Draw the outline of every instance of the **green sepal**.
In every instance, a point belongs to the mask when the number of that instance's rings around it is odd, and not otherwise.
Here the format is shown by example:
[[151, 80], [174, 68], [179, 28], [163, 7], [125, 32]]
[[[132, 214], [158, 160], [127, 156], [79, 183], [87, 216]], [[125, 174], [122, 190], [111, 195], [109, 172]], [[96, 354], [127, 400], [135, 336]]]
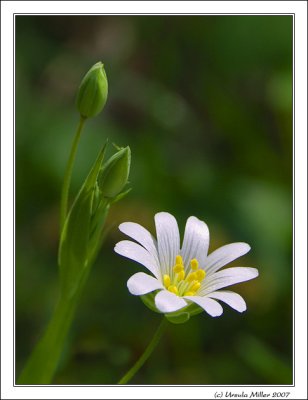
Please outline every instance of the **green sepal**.
[[127, 189], [127, 190], [120, 193], [110, 201], [110, 204], [113, 204], [124, 198], [132, 189], [133, 188], [131, 188]]
[[[168, 321], [175, 324], [179, 324], [189, 321], [190, 317], [198, 314], [204, 311], [203, 309], [194, 303], [190, 303], [190, 304], [178, 311], [170, 313], [166, 313], [164, 314]], [[154, 291], [145, 295], [140, 296], [144, 304], [151, 310], [157, 313], [162, 313], [155, 307], [155, 297], [158, 291]]]
[[83, 269], [87, 267], [91, 249], [89, 249], [89, 240], [91, 232], [91, 224], [93, 216], [93, 202], [95, 198], [97, 178], [102, 164], [106, 149], [106, 143], [97, 158], [90, 172], [80, 190], [74, 202], [66, 219], [61, 235], [58, 259], [60, 270], [60, 276], [61, 284], [65, 294], [71, 296], [75, 291], [82, 276]]
[[170, 322], [175, 324], [179, 324], [187, 322], [190, 318], [190, 317], [198, 314], [204, 311], [202, 308], [197, 305], [193, 303], [191, 303], [186, 307], [178, 311], [170, 313], [166, 313], [165, 316], [169, 321]]
[[191, 317], [199, 314], [205, 311], [201, 308], [201, 307], [194, 303], [192, 303], [187, 306], [187, 307], [180, 311], [184, 311], [189, 313]]
[[157, 313], [161, 314], [161, 311], [160, 311], [156, 308], [154, 298], [155, 300], [155, 296], [157, 293], [157, 291], [153, 291], [155, 292], [152, 292], [142, 296], [140, 296], [144, 304], [151, 310]]
[[170, 322], [174, 324], [181, 324], [187, 322], [190, 318], [190, 314], [186, 312], [182, 312], [182, 313], [177, 315], [173, 315], [173, 313], [171, 313], [165, 314], [166, 319]]

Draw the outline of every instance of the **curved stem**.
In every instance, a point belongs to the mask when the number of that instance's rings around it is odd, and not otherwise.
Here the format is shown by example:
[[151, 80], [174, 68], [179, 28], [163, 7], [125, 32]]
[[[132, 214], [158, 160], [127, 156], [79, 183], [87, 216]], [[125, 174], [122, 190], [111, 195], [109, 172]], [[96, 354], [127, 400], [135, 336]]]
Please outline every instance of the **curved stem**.
[[133, 366], [121, 379], [118, 383], [119, 384], [125, 384], [130, 381], [133, 377], [143, 365], [150, 356], [158, 343], [164, 331], [167, 324], [167, 319], [163, 318], [151, 341], [141, 356]]
[[81, 116], [78, 124], [74, 139], [72, 145], [70, 155], [66, 167], [63, 184], [62, 188], [60, 208], [60, 232], [62, 231], [66, 217], [67, 213], [67, 207], [69, 191], [70, 184], [73, 166], [82, 130], [85, 122], [85, 118]]

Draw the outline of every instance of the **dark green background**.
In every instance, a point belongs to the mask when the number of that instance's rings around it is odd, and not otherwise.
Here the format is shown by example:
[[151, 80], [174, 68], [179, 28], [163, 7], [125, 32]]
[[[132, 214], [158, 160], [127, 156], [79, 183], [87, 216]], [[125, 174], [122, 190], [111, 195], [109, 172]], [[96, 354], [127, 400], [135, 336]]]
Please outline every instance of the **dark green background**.
[[252, 251], [232, 265], [258, 267], [260, 274], [259, 278], [235, 287], [247, 300], [248, 311], [242, 315], [225, 306], [221, 318], [212, 318], [204, 313], [181, 325], [170, 325], [157, 350], [131, 383], [138, 384], [292, 384], [292, 16], [224, 16], [16, 16], [16, 369], [17, 375], [46, 324], [57, 299], [57, 251], [60, 190], [69, 149], [78, 120], [75, 104], [76, 90], [84, 73], [99, 59], [104, 63], [109, 82], [109, 97], [103, 113], [87, 123], [80, 145], [72, 183], [72, 194], [75, 194], [106, 138], [121, 146], [130, 145], [132, 152], [131, 184], [133, 191], [112, 209], [107, 225], [112, 228], [89, 278], [54, 384], [114, 384], [141, 354], [159, 323], [161, 317], [147, 309], [138, 298], [130, 295], [126, 287], [127, 278], [143, 268], [115, 254], [113, 248], [116, 242], [124, 238], [116, 226], [123, 221], [137, 221], [154, 232], [154, 213], [166, 210], [176, 215], [182, 233], [187, 217], [194, 215], [207, 222], [211, 236], [210, 251], [229, 242], [244, 241], [251, 245]]

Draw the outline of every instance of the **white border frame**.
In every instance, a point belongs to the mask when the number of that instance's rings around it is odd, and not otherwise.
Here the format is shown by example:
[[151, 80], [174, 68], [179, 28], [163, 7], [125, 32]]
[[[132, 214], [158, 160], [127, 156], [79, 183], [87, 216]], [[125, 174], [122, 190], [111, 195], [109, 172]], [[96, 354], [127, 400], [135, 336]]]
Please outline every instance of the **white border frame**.
[[2, 307], [1, 320], [2, 324], [1, 347], [2, 352], [1, 365], [1, 398], [8, 399], [81, 399], [123, 398], [127, 399], [156, 398], [184, 399], [189, 398], [201, 399], [218, 397], [228, 391], [249, 396], [251, 392], [262, 391], [271, 395], [275, 392], [291, 392], [290, 399], [294, 398], [303, 399], [307, 398], [307, 300], [307, 237], [307, 5], [306, 1], [187, 1], [167, 2], [123, 1], [116, 2], [74, 1], [74, 14], [102, 13], [107, 14], [176, 14], [203, 14], [219, 14], [222, 9], [225, 14], [295, 14], [295, 39], [294, 108], [294, 128], [296, 132], [294, 144], [294, 250], [296, 265], [294, 298], [296, 306], [295, 310], [295, 386], [187, 386], [151, 386], [150, 391], [149, 386], [14, 386], [14, 361], [12, 357], [14, 345], [14, 333], [12, 329], [14, 323], [12, 290], [14, 283], [12, 269], [14, 262], [14, 231], [12, 221], [14, 213], [14, 141], [12, 133], [14, 129], [14, 112], [12, 84], [14, 80], [13, 58], [14, 54], [13, 35], [14, 14], [71, 14], [72, 2], [66, 1], [31, 2], [27, 1], [13, 2], [1, 2], [1, 53], [2, 57], [1, 80], [1, 133], [2, 154], [1, 161], [1, 186], [3, 195], [1, 204], [2, 218], [1, 230], [2, 236], [2, 262], [1, 303]]

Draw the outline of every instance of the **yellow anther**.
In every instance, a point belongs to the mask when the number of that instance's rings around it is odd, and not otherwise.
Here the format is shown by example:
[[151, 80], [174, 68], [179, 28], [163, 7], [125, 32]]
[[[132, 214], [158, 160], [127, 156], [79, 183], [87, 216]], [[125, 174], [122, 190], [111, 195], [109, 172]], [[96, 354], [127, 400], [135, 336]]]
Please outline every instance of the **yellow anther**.
[[163, 277], [163, 280], [164, 286], [168, 288], [170, 286], [171, 280], [169, 275], [165, 274]]
[[199, 265], [198, 261], [196, 260], [198, 259], [192, 259], [190, 262], [191, 269], [196, 270], [198, 269]]
[[177, 280], [180, 281], [184, 280], [185, 278], [185, 272], [186, 271], [182, 270], [178, 273], [177, 274]]
[[195, 294], [196, 293], [192, 291], [188, 291], [184, 293], [184, 296], [194, 296]]
[[177, 255], [176, 258], [175, 264], [179, 264], [183, 265], [183, 260], [181, 255]]
[[196, 282], [191, 286], [190, 290], [196, 292], [201, 286], [200, 282]]
[[186, 279], [187, 282], [194, 282], [192, 281], [197, 280], [197, 277], [195, 272], [193, 272], [189, 274]]
[[173, 267], [173, 271], [176, 273], [180, 272], [184, 270], [184, 266], [181, 264], [177, 264]]
[[178, 295], [178, 290], [176, 286], [174, 285], [172, 285], [168, 287], [168, 291], [169, 291], [177, 295]]
[[199, 269], [194, 273], [196, 273], [197, 279], [200, 282], [205, 278], [206, 274], [206, 272], [204, 270], [200, 269]]

